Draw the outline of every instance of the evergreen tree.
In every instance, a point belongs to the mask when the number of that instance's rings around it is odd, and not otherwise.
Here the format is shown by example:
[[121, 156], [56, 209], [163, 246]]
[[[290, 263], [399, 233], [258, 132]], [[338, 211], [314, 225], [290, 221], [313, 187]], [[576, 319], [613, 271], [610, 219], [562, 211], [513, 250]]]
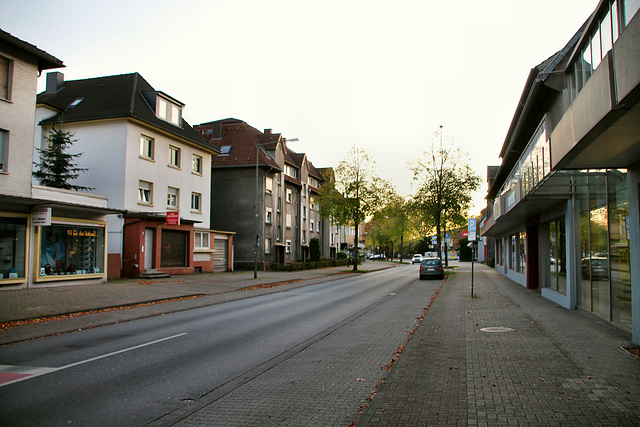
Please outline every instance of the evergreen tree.
[[80, 173], [88, 169], [78, 167], [72, 162], [83, 154], [71, 154], [66, 152], [67, 148], [77, 141], [72, 139], [72, 134], [62, 130], [55, 130], [48, 136], [48, 147], [45, 149], [37, 149], [40, 153], [40, 163], [35, 163], [37, 170], [33, 172], [33, 176], [37, 179], [40, 185], [57, 188], [80, 191], [90, 191], [94, 188], [70, 184], [70, 182], [78, 177]]

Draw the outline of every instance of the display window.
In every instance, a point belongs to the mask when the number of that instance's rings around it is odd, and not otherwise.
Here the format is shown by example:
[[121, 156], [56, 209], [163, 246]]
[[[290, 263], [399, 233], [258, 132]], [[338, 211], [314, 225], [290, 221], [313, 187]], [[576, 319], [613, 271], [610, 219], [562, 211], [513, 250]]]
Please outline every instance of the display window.
[[52, 223], [52, 225], [39, 227], [39, 247], [38, 252], [39, 280], [48, 279], [54, 280], [71, 276], [104, 275], [105, 269], [105, 223], [87, 224]]
[[17, 281], [23, 281], [26, 277], [26, 257], [28, 244], [27, 239], [27, 216], [14, 217], [10, 216], [0, 216], [0, 286], [4, 283], [14, 283]]

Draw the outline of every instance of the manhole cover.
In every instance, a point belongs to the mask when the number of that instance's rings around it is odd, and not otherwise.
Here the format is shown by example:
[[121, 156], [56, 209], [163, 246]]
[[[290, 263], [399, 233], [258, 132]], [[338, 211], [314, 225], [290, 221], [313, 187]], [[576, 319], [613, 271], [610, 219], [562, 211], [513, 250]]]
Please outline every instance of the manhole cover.
[[495, 333], [508, 332], [513, 330], [512, 328], [504, 327], [487, 327], [479, 329], [484, 332], [491, 332]]

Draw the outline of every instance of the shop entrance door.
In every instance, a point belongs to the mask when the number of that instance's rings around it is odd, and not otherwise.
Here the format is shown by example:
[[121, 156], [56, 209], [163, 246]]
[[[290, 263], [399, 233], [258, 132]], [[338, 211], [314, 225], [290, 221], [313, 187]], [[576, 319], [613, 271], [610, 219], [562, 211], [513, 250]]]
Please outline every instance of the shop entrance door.
[[145, 270], [149, 270], [153, 268], [154, 248], [153, 242], [154, 242], [154, 228], [145, 228], [145, 241], [144, 262], [144, 266]]

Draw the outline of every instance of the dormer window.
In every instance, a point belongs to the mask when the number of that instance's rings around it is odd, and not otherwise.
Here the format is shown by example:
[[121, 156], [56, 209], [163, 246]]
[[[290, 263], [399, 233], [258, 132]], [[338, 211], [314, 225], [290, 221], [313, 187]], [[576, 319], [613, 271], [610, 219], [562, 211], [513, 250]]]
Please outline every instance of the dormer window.
[[158, 95], [157, 98], [156, 109], [156, 113], [158, 117], [175, 125], [180, 127], [181, 121], [181, 116], [182, 106], [168, 99]]

